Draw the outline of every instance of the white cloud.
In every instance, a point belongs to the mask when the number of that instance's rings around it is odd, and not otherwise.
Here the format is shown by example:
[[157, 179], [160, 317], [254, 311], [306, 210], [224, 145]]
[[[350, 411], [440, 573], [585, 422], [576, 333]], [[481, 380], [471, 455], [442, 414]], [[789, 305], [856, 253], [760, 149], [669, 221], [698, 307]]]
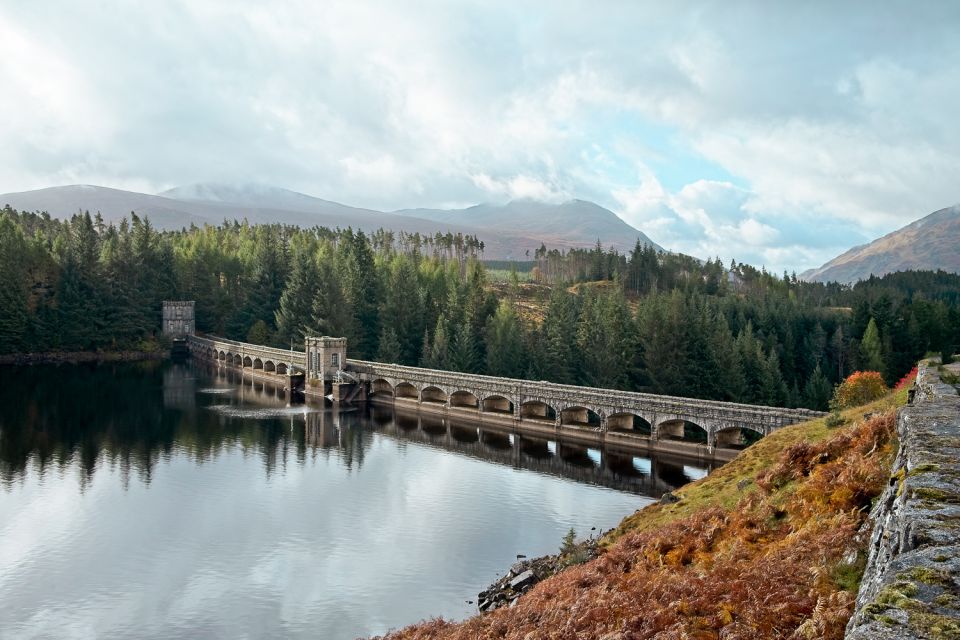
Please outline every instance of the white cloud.
[[838, 237], [873, 237], [959, 199], [954, 187], [960, 159], [960, 122], [953, 113], [960, 94], [960, 4], [888, 2], [882, 12], [824, 2], [762, 7], [721, 3], [696, 8], [662, 4], [617, 5], [616, 12], [580, 4], [561, 12], [546, 4], [430, 2], [413, 7], [373, 1], [255, 3], [202, 0], [162, 3], [73, 3], [44, 0], [0, 8], [0, 78], [7, 97], [0, 105], [0, 192], [67, 182], [164, 186], [208, 180], [270, 182], [350, 204], [388, 209], [522, 197], [555, 200], [579, 196], [613, 208], [665, 246], [709, 256], [748, 248], [751, 257], [797, 268], [828, 251], [797, 222], [841, 225]]

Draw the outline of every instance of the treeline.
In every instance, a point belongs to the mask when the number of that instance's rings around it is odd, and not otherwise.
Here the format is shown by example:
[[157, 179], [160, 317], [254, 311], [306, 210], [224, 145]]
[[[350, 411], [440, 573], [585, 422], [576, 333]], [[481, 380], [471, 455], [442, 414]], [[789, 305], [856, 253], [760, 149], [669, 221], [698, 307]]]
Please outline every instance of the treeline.
[[[745, 402], [825, 408], [834, 384], [856, 368], [877, 369], [892, 383], [928, 351], [951, 352], [960, 341], [960, 276], [941, 273], [900, 273], [848, 287], [808, 283], [745, 266], [656, 253], [639, 245], [629, 257], [606, 251], [537, 252], [538, 268], [551, 264], [549, 297], [536, 302], [543, 321], [521, 320], [517, 285], [499, 300], [488, 285], [477, 238], [361, 232], [235, 222], [161, 233], [136, 215], [114, 227], [87, 213], [65, 221], [6, 208], [0, 212], [0, 352], [139, 348], [157, 338], [162, 299], [195, 299], [197, 330], [230, 338], [302, 349], [303, 335], [343, 335], [349, 339], [351, 356], [470, 372]], [[601, 280], [572, 292], [566, 286], [578, 280]]]

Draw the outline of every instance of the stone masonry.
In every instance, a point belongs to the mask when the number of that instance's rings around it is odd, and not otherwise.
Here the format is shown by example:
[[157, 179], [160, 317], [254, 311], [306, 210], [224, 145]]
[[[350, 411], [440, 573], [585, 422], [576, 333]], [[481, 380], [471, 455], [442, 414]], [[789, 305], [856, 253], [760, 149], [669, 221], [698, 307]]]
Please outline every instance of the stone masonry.
[[920, 365], [912, 403], [898, 412], [897, 423], [900, 446], [887, 489], [881, 496], [871, 515], [874, 524], [867, 566], [857, 599], [857, 608], [848, 626], [846, 637], [853, 640], [960, 639], [960, 397], [957, 384], [960, 379], [960, 364], [941, 367], [934, 361], [924, 361]]

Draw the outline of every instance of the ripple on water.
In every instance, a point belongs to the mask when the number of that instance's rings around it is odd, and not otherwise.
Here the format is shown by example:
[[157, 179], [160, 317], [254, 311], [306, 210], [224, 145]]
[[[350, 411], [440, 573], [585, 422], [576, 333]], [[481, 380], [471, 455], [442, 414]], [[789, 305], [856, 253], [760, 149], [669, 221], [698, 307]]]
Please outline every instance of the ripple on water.
[[233, 394], [235, 390], [232, 388], [206, 388], [198, 390], [198, 393], [204, 394], [217, 395], [222, 395]]
[[207, 409], [227, 417], [258, 419], [269, 419], [293, 416], [301, 416], [318, 412], [318, 410], [305, 405], [286, 407], [272, 407], [258, 408], [242, 407], [231, 405], [210, 405]]

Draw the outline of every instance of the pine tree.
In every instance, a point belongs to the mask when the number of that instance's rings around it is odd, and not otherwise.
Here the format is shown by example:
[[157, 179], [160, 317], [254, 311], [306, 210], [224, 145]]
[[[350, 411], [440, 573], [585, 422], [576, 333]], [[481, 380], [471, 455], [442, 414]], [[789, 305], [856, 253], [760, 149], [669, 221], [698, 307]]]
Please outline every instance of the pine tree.
[[393, 362], [409, 365], [416, 364], [421, 348], [421, 338], [424, 328], [424, 318], [422, 298], [420, 291], [416, 266], [408, 256], [398, 255], [393, 258], [389, 268], [387, 283], [384, 293], [384, 300], [380, 313], [381, 322], [384, 327], [389, 327], [400, 346], [399, 356]]
[[454, 371], [469, 373], [474, 373], [478, 370], [479, 360], [477, 343], [473, 336], [473, 331], [469, 322], [463, 321], [455, 328], [448, 352], [448, 368]]
[[302, 344], [311, 322], [313, 307], [313, 300], [318, 279], [318, 269], [313, 257], [312, 246], [302, 246], [294, 250], [292, 258], [292, 266], [286, 286], [279, 300], [279, 308], [274, 314], [278, 342], [283, 345], [294, 344]]
[[817, 365], [807, 382], [803, 390], [802, 401], [803, 406], [814, 410], [825, 411], [829, 409], [829, 402], [833, 394], [833, 390], [827, 378], [823, 373], [819, 365]]
[[361, 231], [353, 233], [348, 230], [343, 240], [340, 275], [344, 280], [343, 290], [353, 316], [351, 324], [351, 348], [360, 358], [371, 357], [375, 352], [380, 331], [379, 312], [381, 289], [375, 265], [374, 256], [366, 235]]
[[269, 345], [271, 342], [271, 334], [268, 325], [262, 319], [256, 321], [251, 327], [246, 337], [247, 341], [253, 344], [264, 345]]
[[442, 315], [438, 320], [430, 346], [430, 351], [424, 366], [436, 369], [449, 369], [449, 343], [447, 329], [447, 324], [445, 319]]
[[486, 361], [486, 374], [512, 378], [518, 378], [522, 376], [526, 363], [524, 345], [521, 325], [511, 304], [505, 301], [499, 305], [496, 313], [488, 321], [485, 334], [487, 346]]
[[884, 368], [883, 349], [879, 330], [874, 319], [871, 317], [867, 325], [866, 330], [860, 343], [860, 360], [861, 369], [864, 370], [883, 372]]
[[382, 331], [380, 336], [377, 355], [377, 361], [384, 363], [398, 363], [401, 358], [401, 346], [393, 327], [385, 326]]
[[345, 297], [340, 285], [339, 277], [332, 264], [333, 258], [328, 249], [321, 249], [318, 259], [316, 278], [313, 297], [311, 304], [311, 316], [310, 330], [316, 334], [337, 337], [347, 337], [351, 344], [356, 337], [354, 330], [351, 306]]
[[12, 353], [20, 351], [27, 346], [24, 341], [29, 320], [27, 309], [27, 298], [23, 268], [27, 255], [27, 244], [20, 228], [4, 213], [0, 212], [0, 311], [0, 353]]
[[[554, 287], [544, 312], [544, 319], [542, 325], [543, 345], [542, 369], [551, 381], [566, 384], [573, 384], [578, 381], [575, 358], [579, 309], [579, 299], [571, 294], [563, 287]], [[531, 350], [530, 353], [539, 353], [541, 350]]]

